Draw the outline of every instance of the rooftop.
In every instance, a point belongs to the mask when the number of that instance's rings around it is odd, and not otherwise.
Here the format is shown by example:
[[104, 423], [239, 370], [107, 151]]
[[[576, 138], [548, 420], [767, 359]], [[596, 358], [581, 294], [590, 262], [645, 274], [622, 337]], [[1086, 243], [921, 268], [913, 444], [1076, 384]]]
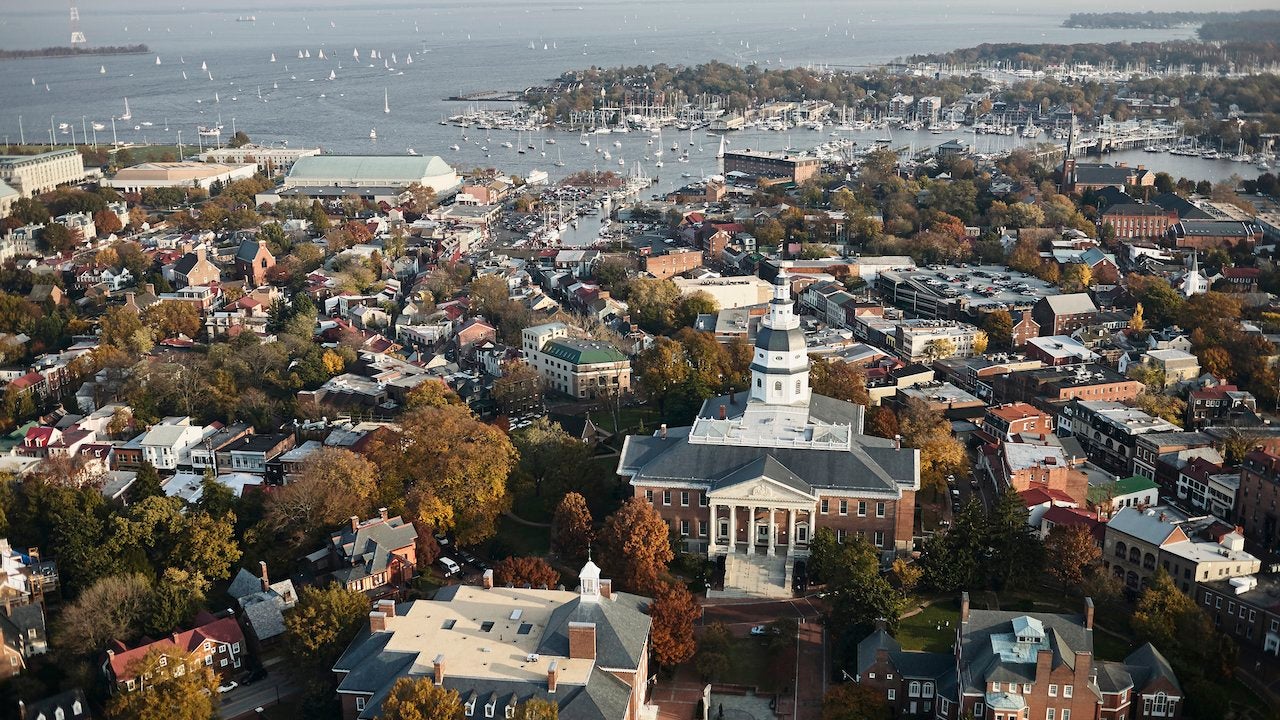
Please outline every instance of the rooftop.
[[439, 156], [411, 156], [405, 155], [387, 156], [365, 155], [319, 155], [299, 158], [294, 164], [287, 175], [292, 184], [304, 184], [310, 181], [324, 181], [336, 178], [344, 178], [367, 181], [384, 181], [408, 184], [428, 177], [451, 174], [455, 170]]

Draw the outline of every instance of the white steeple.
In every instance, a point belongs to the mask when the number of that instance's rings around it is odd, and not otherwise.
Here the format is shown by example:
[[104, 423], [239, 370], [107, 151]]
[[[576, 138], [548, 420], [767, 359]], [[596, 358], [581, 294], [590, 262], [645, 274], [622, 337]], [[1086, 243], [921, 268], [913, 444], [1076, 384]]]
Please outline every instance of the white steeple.
[[778, 405], [807, 405], [809, 401], [809, 362], [803, 333], [800, 329], [800, 321], [793, 311], [794, 304], [790, 296], [790, 287], [786, 270], [781, 268], [774, 285], [774, 297], [756, 338], [753, 360], [751, 365], [752, 375], [750, 401]]
[[590, 558], [590, 554], [587, 562], [580, 571], [579, 578], [580, 582], [579, 591], [581, 601], [598, 601], [600, 598], [600, 580], [601, 570]]

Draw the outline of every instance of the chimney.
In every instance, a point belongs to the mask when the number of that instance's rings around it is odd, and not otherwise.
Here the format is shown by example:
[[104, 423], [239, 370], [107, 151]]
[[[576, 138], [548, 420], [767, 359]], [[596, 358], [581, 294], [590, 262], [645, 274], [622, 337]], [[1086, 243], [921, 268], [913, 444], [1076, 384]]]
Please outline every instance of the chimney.
[[350, 528], [352, 532], [356, 532], [359, 528], [360, 522], [359, 517], [355, 515], [350, 516]]
[[379, 507], [378, 512], [380, 519], [384, 521], [388, 520], [389, 515], [387, 507]]
[[547, 676], [547, 688], [548, 694], [554, 694], [557, 688], [558, 664], [557, 660], [552, 660], [548, 667]]
[[482, 576], [482, 586], [486, 589], [492, 589], [494, 586], [494, 574], [492, 569], [486, 569]]
[[569, 641], [569, 659], [596, 659], [596, 627], [594, 623], [578, 622], [570, 622], [568, 627]]
[[895, 434], [894, 439], [894, 444], [895, 450], [901, 450], [902, 444], [902, 436], [899, 434]]
[[265, 592], [269, 591], [270, 585], [267, 563], [264, 561], [259, 561], [260, 569], [260, 574], [262, 590]]
[[1094, 624], [1094, 617], [1095, 607], [1091, 597], [1085, 597], [1085, 629], [1092, 629]]
[[599, 587], [600, 597], [604, 599], [612, 599], [611, 586], [611, 579], [603, 579], [599, 581]]
[[155, 288], [154, 283], [146, 283], [144, 286], [146, 293], [151, 295], [155, 295]]
[[173, 631], [170, 636], [171, 641], [176, 645], [179, 644], [180, 634], [178, 631]]
[[719, 412], [718, 416], [720, 420], [725, 420], [727, 417], [727, 406], [723, 404], [719, 406]]
[[386, 631], [386, 617], [385, 613], [377, 611], [373, 611], [369, 613], [369, 621], [370, 631], [374, 633]]
[[206, 250], [204, 246], [200, 244], [195, 250], [196, 257], [198, 262], [202, 262], [206, 260]]
[[444, 677], [444, 654], [440, 653], [433, 659], [433, 676], [434, 684], [438, 686], [443, 685]]
[[380, 612], [381, 612], [388, 618], [392, 618], [396, 617], [396, 604], [394, 600], [388, 599], [383, 599], [378, 601], [377, 606]]
[[667, 437], [667, 430], [668, 432], [667, 424], [664, 423], [660, 425], [659, 434], [660, 438], [665, 440]]
[[968, 591], [962, 593], [961, 597], [960, 620], [961, 623], [967, 623], [969, 618], [970, 602]]

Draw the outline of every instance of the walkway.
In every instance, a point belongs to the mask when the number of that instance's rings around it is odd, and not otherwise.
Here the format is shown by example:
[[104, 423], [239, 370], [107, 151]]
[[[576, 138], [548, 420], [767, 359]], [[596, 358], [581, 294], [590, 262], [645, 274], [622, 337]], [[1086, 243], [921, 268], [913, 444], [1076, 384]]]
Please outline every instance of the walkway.
[[788, 559], [784, 556], [748, 555], [737, 553], [726, 555], [724, 590], [708, 590], [708, 598], [788, 598], [793, 595], [790, 589]]

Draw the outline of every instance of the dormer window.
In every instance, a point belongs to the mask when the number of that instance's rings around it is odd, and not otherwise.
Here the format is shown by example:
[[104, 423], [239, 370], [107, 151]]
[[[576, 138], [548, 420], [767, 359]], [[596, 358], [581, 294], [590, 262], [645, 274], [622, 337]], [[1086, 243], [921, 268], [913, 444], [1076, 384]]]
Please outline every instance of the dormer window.
[[474, 698], [465, 703], [464, 708], [465, 715], [468, 717], [472, 717], [474, 714], [476, 702]]
[[507, 720], [511, 720], [514, 716], [515, 709], [514, 706], [508, 705], [505, 708], [505, 717]]
[[496, 703], [490, 702], [485, 705], [485, 718], [493, 718], [495, 713]]

